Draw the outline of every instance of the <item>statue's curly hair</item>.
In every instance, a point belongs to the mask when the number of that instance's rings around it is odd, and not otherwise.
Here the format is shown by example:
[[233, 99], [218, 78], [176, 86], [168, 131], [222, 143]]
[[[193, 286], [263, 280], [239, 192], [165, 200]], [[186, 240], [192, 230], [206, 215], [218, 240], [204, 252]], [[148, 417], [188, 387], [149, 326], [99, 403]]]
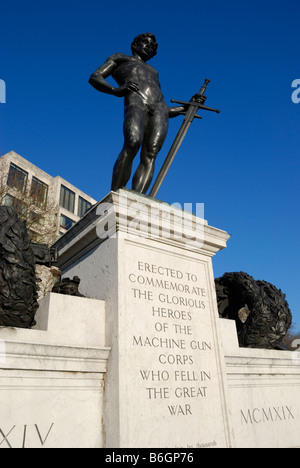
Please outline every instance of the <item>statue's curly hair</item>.
[[136, 45], [140, 39], [142, 39], [146, 37], [150, 37], [152, 41], [153, 45], [153, 53], [151, 56], [151, 58], [155, 56], [157, 53], [158, 44], [156, 40], [155, 35], [151, 33], [144, 33], [135, 37], [131, 45], [132, 54], [133, 53], [134, 53], [136, 49]]

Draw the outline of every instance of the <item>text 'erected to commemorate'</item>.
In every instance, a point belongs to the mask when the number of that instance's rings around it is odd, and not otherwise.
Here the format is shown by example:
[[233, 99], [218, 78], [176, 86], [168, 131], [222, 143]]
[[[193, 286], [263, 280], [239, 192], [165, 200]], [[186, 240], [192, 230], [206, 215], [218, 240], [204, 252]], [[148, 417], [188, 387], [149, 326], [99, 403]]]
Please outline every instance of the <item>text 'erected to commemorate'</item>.
[[132, 304], [140, 320], [146, 324], [144, 328], [137, 328], [138, 332], [131, 336], [131, 346], [140, 353], [139, 385], [148, 401], [157, 402], [163, 400], [166, 414], [170, 416], [190, 416], [194, 414], [194, 403], [200, 399], [205, 399], [209, 396], [214, 377], [214, 370], [210, 365], [213, 348], [212, 338], [207, 323], [210, 319], [208, 293], [205, 281], [205, 275], [201, 274], [201, 264], [199, 268], [200, 274], [190, 271], [188, 262], [181, 262], [187, 269], [171, 268], [165, 264], [157, 264], [141, 261], [136, 261], [134, 270], [128, 272], [128, 289]]

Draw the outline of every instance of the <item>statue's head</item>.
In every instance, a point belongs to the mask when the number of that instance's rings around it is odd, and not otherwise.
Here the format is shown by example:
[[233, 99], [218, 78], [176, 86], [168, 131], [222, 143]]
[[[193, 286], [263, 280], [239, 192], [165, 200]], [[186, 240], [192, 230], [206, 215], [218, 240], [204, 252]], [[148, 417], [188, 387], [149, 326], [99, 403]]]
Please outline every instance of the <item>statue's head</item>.
[[131, 45], [131, 49], [133, 54], [136, 53], [144, 60], [149, 60], [157, 54], [157, 52], [158, 44], [154, 35], [155, 34], [148, 33], [144, 33], [135, 37]]

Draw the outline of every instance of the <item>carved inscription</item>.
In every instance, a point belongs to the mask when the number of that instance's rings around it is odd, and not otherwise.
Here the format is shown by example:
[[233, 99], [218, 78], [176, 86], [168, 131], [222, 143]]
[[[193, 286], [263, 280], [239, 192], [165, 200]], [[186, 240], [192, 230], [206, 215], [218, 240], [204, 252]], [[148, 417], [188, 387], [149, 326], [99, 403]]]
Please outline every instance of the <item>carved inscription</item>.
[[188, 269], [188, 264], [181, 262], [181, 269], [171, 268], [166, 264], [155, 264], [136, 260], [135, 269], [127, 274], [131, 298], [142, 314], [147, 314], [147, 321], [148, 327], [146, 332], [140, 331], [132, 336], [131, 344], [133, 348], [152, 355], [152, 368], [139, 368], [139, 380], [147, 399], [151, 401], [164, 400], [166, 414], [173, 417], [187, 417], [193, 415], [193, 402], [200, 399], [207, 399], [213, 379], [212, 369], [199, 366], [198, 354], [212, 353], [213, 346], [210, 337], [203, 336], [199, 338], [199, 314], [208, 313], [208, 294], [203, 278]]
[[276, 406], [265, 408], [259, 408], [249, 409], [246, 411], [241, 411], [241, 425], [268, 423], [273, 423], [285, 421], [295, 419], [292, 407], [284, 405], [286, 406]]
[[[14, 425], [9, 429], [4, 429], [0, 426], [0, 448], [26, 448], [26, 443], [29, 438], [32, 444], [33, 439], [36, 447], [43, 447], [47, 440], [54, 425], [53, 422], [47, 430], [45, 434], [40, 429], [37, 424], [31, 425], [18, 426]], [[18, 443], [15, 441], [18, 440]]]

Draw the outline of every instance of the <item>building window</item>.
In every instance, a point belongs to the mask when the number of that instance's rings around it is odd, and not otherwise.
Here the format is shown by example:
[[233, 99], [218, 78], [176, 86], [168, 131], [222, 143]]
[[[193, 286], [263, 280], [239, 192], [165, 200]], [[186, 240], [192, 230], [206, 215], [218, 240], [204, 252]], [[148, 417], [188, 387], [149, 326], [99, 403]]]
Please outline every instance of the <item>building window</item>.
[[87, 211], [88, 210], [90, 209], [92, 205], [86, 200], [79, 196], [78, 205], [78, 215], [81, 219]]
[[18, 190], [23, 193], [25, 192], [28, 175], [28, 173], [19, 167], [12, 163], [11, 162], [7, 181], [7, 185]]
[[67, 230], [71, 228], [76, 222], [73, 220], [69, 218], [64, 215], [61, 214], [60, 219], [60, 226]]
[[41, 208], [46, 208], [47, 197], [48, 193], [48, 185], [41, 181], [35, 177], [32, 177], [31, 192], [30, 194], [33, 202], [35, 205]]
[[61, 184], [60, 199], [60, 206], [64, 208], [73, 213], [74, 213], [75, 197], [75, 193], [66, 187], [62, 185]]

